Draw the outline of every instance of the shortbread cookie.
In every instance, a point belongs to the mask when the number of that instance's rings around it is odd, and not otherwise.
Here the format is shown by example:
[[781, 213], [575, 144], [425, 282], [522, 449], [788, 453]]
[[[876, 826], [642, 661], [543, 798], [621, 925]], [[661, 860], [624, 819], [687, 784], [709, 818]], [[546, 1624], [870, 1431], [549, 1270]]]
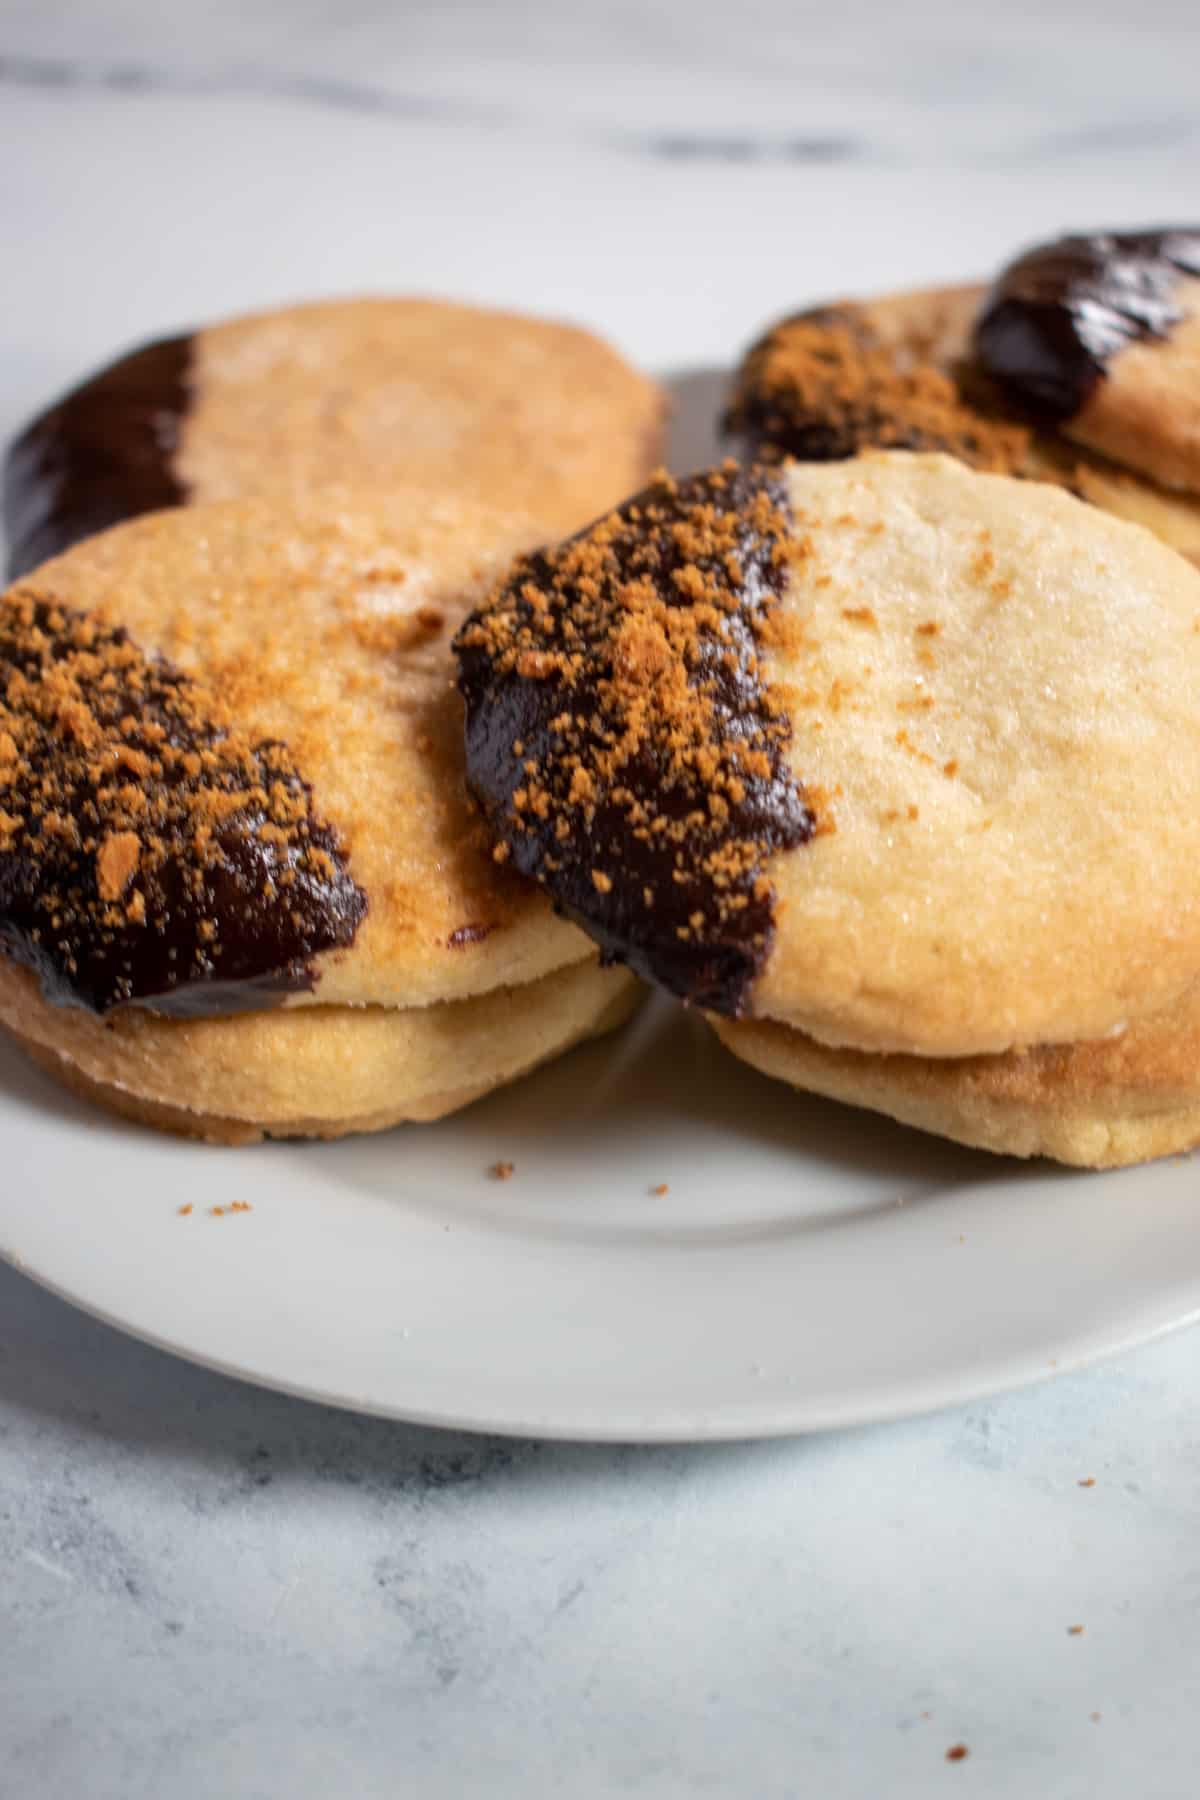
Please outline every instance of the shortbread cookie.
[[782, 455], [809, 461], [840, 460], [874, 448], [945, 452], [991, 472], [1024, 473], [1031, 433], [1024, 421], [963, 391], [954, 376], [965, 355], [982, 288], [918, 290], [864, 302], [844, 301], [811, 309], [779, 321], [748, 351], [737, 372], [723, 430], [751, 457], [769, 459]]
[[900, 1122], [970, 1146], [1017, 1157], [1043, 1156], [1080, 1167], [1109, 1169], [1193, 1149], [1200, 1141], [1200, 995], [1194, 991], [1170, 1009], [1093, 1043], [1040, 1046], [997, 1055], [951, 1058], [877, 1055], [823, 1046], [801, 1032], [771, 1020], [711, 1020], [728, 1050], [764, 1073], [802, 1090], [879, 1112]]
[[[594, 971], [592, 945], [493, 857], [463, 788], [461, 706], [453, 687], [449, 635], [471, 601], [533, 534], [530, 522], [414, 489], [294, 508], [254, 499], [164, 512], [126, 523], [46, 564], [0, 599], [0, 945], [39, 980], [5, 985], [4, 1022], [90, 1079], [154, 1105], [192, 1106], [201, 1121], [237, 1117], [245, 1128], [335, 1131], [419, 1115], [436, 1097], [478, 1092], [607, 1022], [628, 981]], [[496, 1027], [508, 1012], [511, 1042]]]
[[[1090, 449], [1061, 435], [1056, 420], [1022, 406], [1020, 397], [986, 375], [973, 351], [973, 333], [988, 294], [980, 285], [899, 293], [866, 302], [843, 301], [780, 321], [752, 348], [740, 366], [724, 427], [741, 454], [770, 460], [786, 455], [816, 461], [841, 459], [872, 448], [944, 451], [981, 470], [1052, 482], [1111, 512], [1143, 524], [1184, 553], [1200, 560], [1200, 496], [1165, 488], [1146, 471], [1132, 473], [1136, 429], [1131, 406], [1125, 446], [1111, 439]], [[1200, 372], [1191, 386], [1200, 393]]]
[[663, 392], [599, 339], [584, 330], [534, 318], [432, 300], [378, 298], [314, 303], [235, 320], [147, 346], [113, 363], [32, 422], [10, 450], [5, 477], [5, 521], [11, 578], [93, 532], [138, 513], [174, 505], [247, 496], [299, 499], [334, 483], [381, 488], [416, 481], [461, 497], [528, 513], [546, 535], [572, 529], [640, 485], [660, 459], [665, 411]]
[[774, 1016], [830, 1044], [931, 1055], [971, 1055], [1033, 1042], [1088, 1039], [1173, 1003], [1200, 974], [1200, 898], [1193, 873], [1200, 846], [1200, 574], [1150, 536], [1049, 486], [976, 473], [948, 457], [879, 452], [846, 462], [721, 471], [659, 485], [555, 551], [524, 558], [458, 637], [470, 782], [503, 849], [610, 952], [677, 993], [721, 1014]]
[[1066, 437], [1152, 478], [1165, 487], [1200, 494], [1200, 226], [1149, 231], [1068, 236], [1025, 252], [1001, 274], [975, 322], [972, 344], [979, 366], [1016, 402], [1035, 415], [1055, 422]]
[[213, 1142], [244, 1143], [267, 1137], [332, 1137], [443, 1117], [577, 1044], [621, 1024], [635, 1006], [637, 986], [623, 971], [601, 969], [591, 957], [514, 989], [500, 988], [474, 998], [406, 1008], [316, 1005], [197, 1018], [167, 1017], [139, 1006], [122, 1006], [103, 1018], [81, 1008], [46, 1003], [31, 972], [0, 959], [0, 1022], [34, 1060], [70, 1088], [134, 1120]]

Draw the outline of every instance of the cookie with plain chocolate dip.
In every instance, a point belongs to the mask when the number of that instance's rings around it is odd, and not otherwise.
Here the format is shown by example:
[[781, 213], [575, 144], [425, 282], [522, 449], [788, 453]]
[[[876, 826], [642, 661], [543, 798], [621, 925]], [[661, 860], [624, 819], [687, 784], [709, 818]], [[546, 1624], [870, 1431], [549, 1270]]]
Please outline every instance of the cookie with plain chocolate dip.
[[1200, 495], [1200, 227], [1070, 236], [1024, 253], [1000, 275], [974, 323], [972, 349], [979, 367], [1015, 403], [1035, 417], [1055, 423], [1064, 437], [1153, 479], [1166, 488]]
[[614, 956], [684, 998], [722, 1016], [772, 1019], [831, 1047], [955, 1058], [1100, 1037], [1177, 1003], [1200, 975], [1200, 897], [1193, 876], [1200, 844], [1200, 575], [1152, 536], [1049, 485], [978, 472], [947, 456], [888, 451], [837, 462], [720, 470], [656, 485], [557, 549], [522, 558], [457, 637], [466, 705], [468, 778], [503, 854]]
[[94, 532], [141, 512], [194, 502], [241, 497], [301, 498], [335, 483], [379, 488], [415, 482], [533, 517], [547, 535], [570, 530], [640, 485], [660, 458], [666, 408], [662, 390], [586, 330], [538, 318], [428, 299], [378, 297], [310, 303], [227, 321], [141, 347], [86, 380], [33, 421], [11, 447], [4, 472], [4, 522], [10, 548], [10, 579]]
[[1180, 231], [1071, 237], [1024, 254], [994, 284], [910, 291], [867, 301], [842, 301], [783, 319], [750, 349], [739, 370], [723, 425], [740, 453], [761, 458], [838, 459], [873, 447], [946, 452], [982, 470], [1055, 483], [1109, 511], [1143, 524], [1185, 553], [1200, 559], [1200, 232]]
[[444, 1114], [621, 1019], [635, 985], [623, 971], [600, 969], [591, 943], [494, 859], [463, 787], [461, 705], [454, 689], [449, 637], [471, 603], [538, 532], [529, 520], [415, 487], [381, 495], [328, 493], [318, 506], [245, 499], [150, 514], [92, 538], [26, 576], [0, 599], [0, 1023], [60, 1080], [131, 1116], [200, 1136], [236, 1141], [267, 1135], [335, 1135]]

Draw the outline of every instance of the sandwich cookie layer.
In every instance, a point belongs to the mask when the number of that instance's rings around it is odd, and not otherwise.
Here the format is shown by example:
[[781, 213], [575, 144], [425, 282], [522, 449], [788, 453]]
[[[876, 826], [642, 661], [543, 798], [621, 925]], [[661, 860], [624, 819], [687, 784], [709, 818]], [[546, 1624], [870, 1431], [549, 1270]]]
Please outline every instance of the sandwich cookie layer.
[[618, 1027], [637, 1005], [638, 985], [622, 970], [604, 970], [591, 958], [515, 989], [498, 989], [474, 998], [410, 1008], [319, 1006], [182, 1020], [128, 1005], [101, 1020], [86, 1010], [48, 1005], [30, 971], [0, 960], [0, 1023], [32, 1059], [75, 1092], [137, 1122], [213, 1142], [248, 1143], [267, 1137], [334, 1137], [438, 1119], [515, 1080], [582, 1041]]
[[719, 1038], [734, 1055], [766, 1074], [798, 1089], [887, 1115], [901, 1123], [976, 1148], [1018, 1157], [1042, 1156], [1082, 1168], [1114, 1168], [1191, 1150], [1200, 1142], [1200, 997], [1194, 991], [1166, 1012], [1134, 1023], [1126, 1030], [1095, 1042], [1039, 1046], [990, 1056], [928, 1058], [833, 1049], [775, 1021], [711, 1019]]
[[[470, 603], [534, 534], [529, 522], [412, 488], [380, 496], [330, 496], [327, 509], [243, 501], [150, 514], [79, 545], [0, 597], [0, 938], [9, 985], [4, 1019], [18, 1036], [60, 1059], [62, 1071], [133, 1097], [272, 1129], [358, 1129], [362, 1120], [425, 1116], [434, 1096], [480, 1091], [607, 1022], [632, 983], [596, 969], [592, 945], [495, 859], [464, 788], [461, 703], [454, 689], [449, 634]], [[247, 1071], [239, 1104], [210, 1072]], [[508, 1009], [514, 1021], [509, 1045], [488, 1021]], [[299, 1072], [317, 1068], [328, 1049], [324, 1084]]]

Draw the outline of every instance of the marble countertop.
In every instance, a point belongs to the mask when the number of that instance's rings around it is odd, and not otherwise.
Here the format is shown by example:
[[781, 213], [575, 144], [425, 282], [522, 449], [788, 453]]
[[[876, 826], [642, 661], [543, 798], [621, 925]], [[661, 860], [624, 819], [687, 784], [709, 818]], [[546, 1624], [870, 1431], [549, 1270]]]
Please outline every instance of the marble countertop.
[[[1036, 1390], [908, 1423], [766, 1445], [618, 1450], [469, 1437], [371, 1421], [253, 1390], [140, 1347], [0, 1268], [0, 1793], [36, 1800], [511, 1794], [920, 1797], [943, 1790], [1004, 1800], [1191, 1796], [1195, 1790], [1200, 1573], [1197, 1337], [1189, 1332]], [[652, 368], [693, 379], [699, 407], [680, 423], [701, 453], [714, 372], [771, 314], [806, 298], [973, 274], [1041, 231], [1195, 218], [1200, 146], [1194, 90], [1200, 19], [1190, 0], [1151, 0], [1118, 16], [1091, 0], [985, 8], [936, 0], [782, 4], [569, 7], [547, 0], [388, 7], [377, 0], [160, 8], [141, 0], [0, 5], [0, 133], [8, 258], [0, 362], [2, 430], [89, 364], [141, 336], [300, 294], [410, 288], [493, 300], [590, 321]]]

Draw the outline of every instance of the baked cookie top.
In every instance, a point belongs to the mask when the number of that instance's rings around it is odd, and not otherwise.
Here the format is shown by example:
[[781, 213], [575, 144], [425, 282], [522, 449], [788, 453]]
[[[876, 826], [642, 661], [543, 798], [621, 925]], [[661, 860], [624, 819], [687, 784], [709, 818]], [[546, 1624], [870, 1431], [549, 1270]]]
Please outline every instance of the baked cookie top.
[[1046, 486], [975, 473], [945, 456], [882, 452], [848, 461], [666, 481], [554, 553], [522, 564], [459, 635], [470, 780], [503, 847], [604, 945], [672, 989], [719, 1012], [775, 1016], [827, 1042], [940, 1056], [1002, 1050], [1016, 1044], [1096, 1036], [1173, 1000], [1200, 971], [1200, 905], [1191, 871], [1200, 842], [1200, 575], [1149, 536]]
[[131, 1000], [181, 1014], [291, 1001], [412, 1006], [520, 984], [591, 954], [587, 940], [553, 916], [545, 899], [495, 863], [463, 786], [461, 704], [454, 689], [450, 636], [467, 609], [536, 532], [529, 522], [415, 488], [381, 496], [329, 494], [318, 510], [247, 499], [148, 515], [85, 542], [10, 589], [0, 602], [0, 941], [39, 970], [47, 996], [103, 1009]]
[[145, 346], [86, 380], [28, 426], [10, 450], [5, 476], [5, 520], [13, 576], [91, 533], [138, 513], [171, 505], [239, 497], [299, 498], [333, 483], [381, 489], [398, 482], [443, 487], [464, 499], [527, 513], [548, 536], [572, 529], [641, 484], [659, 458], [665, 414], [663, 392], [594, 334], [556, 322], [437, 300], [381, 297], [311, 303], [241, 318]]

